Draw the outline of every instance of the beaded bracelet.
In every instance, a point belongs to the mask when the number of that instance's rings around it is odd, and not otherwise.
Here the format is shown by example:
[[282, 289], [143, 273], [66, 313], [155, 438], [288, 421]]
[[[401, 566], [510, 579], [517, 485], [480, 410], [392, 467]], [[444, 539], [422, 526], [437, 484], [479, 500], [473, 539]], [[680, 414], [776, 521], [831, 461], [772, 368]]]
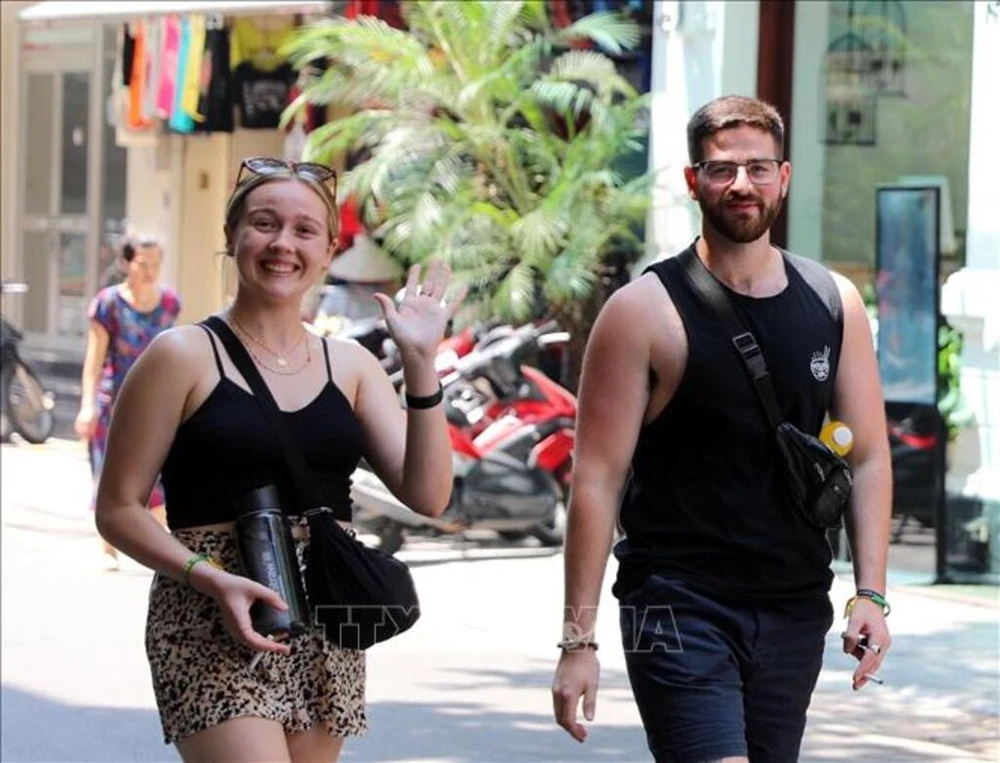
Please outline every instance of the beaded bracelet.
[[845, 613], [844, 617], [850, 617], [856, 604], [859, 599], [865, 598], [870, 600], [881, 607], [882, 607], [884, 616], [888, 616], [891, 612], [891, 608], [888, 602], [883, 595], [871, 589], [858, 589], [855, 595], [848, 600], [845, 609]]
[[182, 569], [182, 574], [186, 584], [190, 586], [190, 575], [193, 568], [198, 562], [204, 562], [218, 569], [222, 568], [215, 559], [208, 554], [200, 553], [194, 553], [187, 561]]
[[559, 642], [556, 646], [562, 650], [572, 652], [577, 651], [581, 651], [589, 649], [596, 651], [598, 650], [598, 642], [591, 640], [578, 640], [567, 638]]

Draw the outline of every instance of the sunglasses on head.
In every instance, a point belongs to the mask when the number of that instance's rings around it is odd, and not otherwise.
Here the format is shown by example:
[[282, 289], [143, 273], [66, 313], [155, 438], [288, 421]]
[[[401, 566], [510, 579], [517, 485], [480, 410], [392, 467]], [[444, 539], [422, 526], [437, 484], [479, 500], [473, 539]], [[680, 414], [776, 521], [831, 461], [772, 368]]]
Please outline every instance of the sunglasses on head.
[[255, 175], [264, 176], [297, 176], [324, 185], [330, 184], [333, 197], [336, 198], [337, 176], [335, 170], [325, 165], [312, 162], [300, 162], [288, 161], [272, 157], [250, 157], [243, 160], [236, 181], [237, 187], [243, 180], [245, 171]]

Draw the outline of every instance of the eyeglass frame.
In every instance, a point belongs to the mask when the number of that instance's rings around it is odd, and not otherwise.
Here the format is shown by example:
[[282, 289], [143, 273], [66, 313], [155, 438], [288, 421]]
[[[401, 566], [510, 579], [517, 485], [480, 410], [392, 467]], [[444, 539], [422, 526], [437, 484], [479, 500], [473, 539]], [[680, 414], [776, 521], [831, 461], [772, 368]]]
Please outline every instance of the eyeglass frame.
[[[334, 203], [337, 198], [338, 178], [337, 173], [332, 167], [316, 162], [299, 162], [264, 156], [256, 156], [252, 157], [245, 157], [242, 161], [236, 178], [235, 189], [239, 187], [244, 178], [244, 169], [255, 176], [281, 176], [284, 169], [288, 177], [298, 177], [318, 183], [326, 187], [331, 193]], [[274, 171], [259, 171], [250, 165], [255, 162], [269, 162], [271, 167]], [[299, 171], [303, 168], [314, 168], [319, 171], [316, 175], [303, 174]]]
[[[728, 185], [738, 180], [740, 167], [744, 169], [749, 182], [756, 186], [769, 186], [779, 179], [782, 166], [787, 160], [774, 158], [755, 158], [743, 163], [727, 160], [705, 160], [694, 163], [690, 166], [698, 172], [710, 165], [729, 165], [735, 169], [735, 173], [731, 180], [721, 183], [715, 183], [707, 179], [712, 185]], [[752, 179], [749, 169], [750, 164], [773, 163], [775, 167], [774, 179], [763, 182], [757, 182]]]

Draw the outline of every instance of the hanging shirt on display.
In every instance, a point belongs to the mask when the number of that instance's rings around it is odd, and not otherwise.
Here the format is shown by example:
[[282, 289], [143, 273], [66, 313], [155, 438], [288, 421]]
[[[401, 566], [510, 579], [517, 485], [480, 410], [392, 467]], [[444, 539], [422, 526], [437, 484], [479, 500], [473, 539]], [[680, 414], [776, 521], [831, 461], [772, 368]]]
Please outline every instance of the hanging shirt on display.
[[206, 21], [204, 16], [196, 14], [190, 17], [190, 37], [188, 55], [183, 84], [183, 92], [181, 104], [184, 112], [195, 122], [204, 122], [204, 116], [198, 112], [202, 73], [202, 61], [205, 47], [206, 27]]
[[157, 91], [156, 114], [160, 119], [169, 119], [173, 108], [178, 66], [178, 57], [180, 41], [180, 22], [177, 16], [168, 16], [164, 21], [162, 53], [162, 58], [160, 66], [160, 77]]
[[230, 67], [230, 42], [229, 31], [222, 26], [209, 22], [206, 33], [202, 63], [198, 113], [204, 116], [204, 121], [198, 124], [195, 129], [200, 132], [232, 132], [234, 128], [232, 77]]
[[135, 42], [130, 24], [126, 23], [122, 25], [123, 33], [121, 50], [122, 54], [122, 58], [121, 83], [124, 87], [128, 87], [130, 83], [133, 61]]
[[146, 31], [144, 22], [140, 21], [135, 24], [134, 31], [134, 48], [131, 77], [129, 83], [129, 95], [128, 126], [134, 129], [138, 129], [149, 126], [150, 121], [144, 118], [143, 111], [145, 89], [150, 86], [149, 79], [151, 63], [151, 58], [146, 45]]
[[184, 133], [192, 133], [194, 123], [190, 116], [184, 112], [182, 102], [186, 78], [191, 38], [191, 29], [189, 19], [183, 18], [180, 24], [180, 40], [178, 51], [177, 73], [175, 79], [174, 97], [169, 122], [170, 128], [177, 132]]
[[253, 129], [274, 129], [279, 126], [281, 114], [288, 104], [290, 90], [295, 78], [294, 72], [289, 64], [285, 64], [270, 72], [263, 72], [246, 62], [237, 67], [233, 74], [237, 92], [237, 104], [239, 109], [241, 126]]
[[146, 51], [148, 63], [147, 72], [147, 77], [142, 98], [142, 115], [144, 121], [152, 121], [157, 117], [156, 104], [163, 58], [162, 53], [164, 34], [164, 19], [152, 19], [146, 25]]
[[235, 97], [239, 110], [241, 127], [255, 129], [273, 129], [279, 126], [281, 114], [289, 102], [290, 90], [296, 78], [295, 73], [289, 63], [278, 57], [277, 51], [290, 39], [294, 32], [293, 23], [271, 19], [257, 21], [245, 17], [234, 22], [230, 43]]

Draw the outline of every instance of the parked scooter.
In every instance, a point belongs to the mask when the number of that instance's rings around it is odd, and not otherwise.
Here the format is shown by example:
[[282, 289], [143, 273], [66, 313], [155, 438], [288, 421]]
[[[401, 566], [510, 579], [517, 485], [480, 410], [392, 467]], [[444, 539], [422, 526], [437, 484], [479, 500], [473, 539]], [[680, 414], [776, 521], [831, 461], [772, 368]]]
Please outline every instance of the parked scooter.
[[453, 370], [442, 378], [445, 410], [453, 453], [454, 486], [449, 506], [439, 520], [419, 515], [400, 503], [371, 470], [358, 469], [353, 476], [352, 497], [355, 504], [355, 525], [378, 535], [383, 549], [393, 554], [403, 543], [407, 534], [452, 535], [472, 529], [489, 529], [508, 537], [536, 536], [545, 546], [562, 543], [575, 433], [576, 400], [573, 395], [524, 361], [541, 349], [569, 339], [551, 323], [541, 327], [526, 325], [455, 361]]
[[[46, 441], [53, 432], [55, 421], [54, 411], [55, 401], [53, 393], [46, 389], [36, 373], [21, 355], [19, 348], [24, 336], [4, 316], [0, 315], [0, 403], [5, 424], [0, 433], [6, 440], [8, 427], [12, 427], [26, 442], [40, 444]], [[27, 285], [22, 283], [3, 283], [2, 290], [3, 295], [27, 292]]]

